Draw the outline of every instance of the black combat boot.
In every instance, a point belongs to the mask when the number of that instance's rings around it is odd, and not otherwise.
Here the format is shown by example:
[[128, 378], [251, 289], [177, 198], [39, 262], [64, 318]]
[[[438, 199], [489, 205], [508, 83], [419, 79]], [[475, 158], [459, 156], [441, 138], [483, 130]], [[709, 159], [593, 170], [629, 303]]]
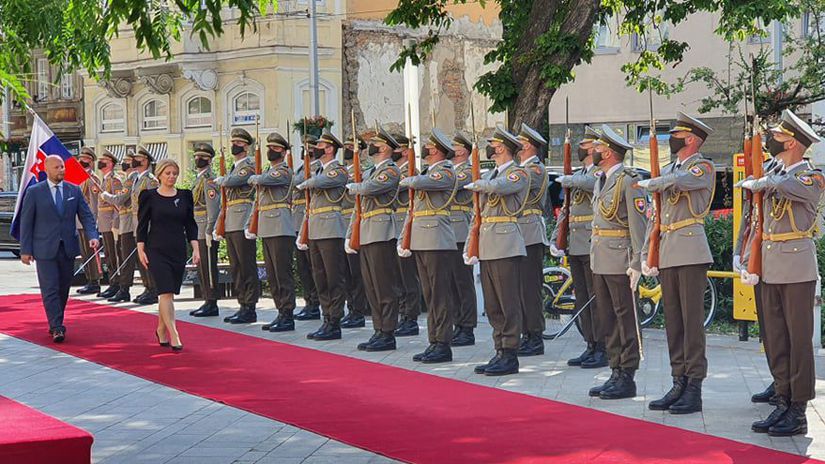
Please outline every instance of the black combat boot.
[[501, 358], [502, 354], [501, 350], [498, 350], [495, 356], [489, 360], [487, 364], [478, 365], [474, 367], [474, 373], [479, 374], [485, 374], [487, 368], [494, 364], [498, 363], [499, 359]]
[[434, 345], [433, 349], [421, 359], [421, 362], [425, 364], [429, 364], [449, 362], [452, 361], [452, 352], [450, 347], [448, 344], [436, 342]]
[[108, 302], [115, 302], [113, 303], [122, 302], [129, 302], [131, 298], [129, 288], [127, 287], [121, 287], [118, 293], [107, 299]]
[[319, 305], [307, 305], [297, 314], [295, 314], [294, 319], [299, 321], [306, 320], [321, 320], [321, 313]]
[[365, 327], [365, 316], [350, 311], [341, 321], [341, 328], [360, 328]]
[[219, 316], [219, 308], [216, 300], [208, 300], [202, 307], [189, 314], [195, 317], [214, 317]]
[[396, 349], [396, 341], [395, 336], [391, 333], [381, 333], [374, 341], [370, 343], [365, 347], [365, 351], [370, 352], [392, 351]]
[[372, 335], [368, 341], [360, 343], [357, 345], [357, 349], [361, 351], [366, 351], [366, 347], [373, 342], [379, 337], [381, 336], [381, 332], [377, 330], [375, 330], [373, 335]]
[[485, 376], [501, 376], [513, 374], [517, 374], [519, 371], [519, 363], [516, 350], [512, 349], [502, 349], [501, 354], [497, 361], [488, 365], [484, 371]]
[[686, 386], [680, 398], [667, 409], [672, 414], [688, 414], [702, 411], [702, 379], [688, 378]]
[[595, 344], [594, 350], [588, 359], [583, 360], [581, 367], [587, 369], [600, 368], [607, 367], [609, 363], [605, 345], [605, 344], [600, 342]]
[[775, 384], [771, 383], [765, 390], [759, 393], [752, 395], [751, 400], [754, 403], [769, 403], [772, 398], [776, 395], [775, 388]]
[[584, 352], [579, 355], [578, 357], [572, 358], [567, 361], [567, 366], [581, 366], [582, 362], [591, 357], [595, 349], [595, 343], [588, 342], [587, 347]]
[[670, 406], [677, 402], [684, 392], [687, 382], [687, 378], [683, 376], [673, 377], [673, 386], [662, 398], [649, 402], [649, 410], [661, 411], [668, 410]]
[[415, 336], [419, 335], [419, 326], [416, 320], [404, 318], [395, 330], [394, 334], [396, 337], [411, 336]]
[[269, 331], [271, 327], [272, 327], [278, 324], [281, 318], [281, 314], [279, 313], [273, 321], [269, 323], [262, 325], [261, 328], [264, 331]]
[[277, 323], [271, 326], [268, 330], [272, 333], [286, 332], [295, 330], [295, 326], [294, 317], [291, 311], [287, 312], [281, 313], [277, 319]]
[[621, 369], [618, 380], [610, 387], [600, 392], [599, 396], [601, 399], [610, 400], [632, 398], [636, 396], [636, 385], [634, 380], [635, 370], [631, 369]]
[[120, 285], [110, 285], [108, 288], [97, 295], [98, 297], [107, 299], [112, 297], [116, 294], [117, 294], [120, 289]]
[[608, 389], [612, 387], [618, 379], [620, 375], [620, 369], [614, 368], [610, 377], [605, 383], [599, 386], [594, 387], [589, 390], [589, 396], [594, 397], [599, 397], [601, 392]]
[[776, 407], [766, 419], [752, 423], [752, 431], [759, 433], [768, 433], [770, 429], [781, 420], [789, 409], [789, 403], [787, 397], [776, 395], [777, 402]]
[[451, 341], [450, 345], [454, 347], [467, 346], [471, 346], [475, 344], [475, 339], [472, 327], [465, 327], [457, 326]]
[[223, 321], [228, 323], [235, 319], [237, 319], [245, 309], [246, 305], [241, 305], [239, 310], [230, 316], [224, 317]]
[[804, 435], [808, 432], [806, 414], [807, 402], [792, 402], [788, 410], [782, 418], [775, 424], [769, 428], [768, 435], [776, 437], [785, 437], [797, 435]]
[[322, 326], [322, 330], [314, 334], [313, 340], [318, 341], [324, 341], [337, 340], [342, 338], [340, 323], [340, 318], [335, 320], [328, 320], [328, 322]]
[[424, 358], [425, 357], [436, 348], [436, 343], [432, 343], [428, 345], [428, 347], [422, 352], [414, 355], [412, 359], [415, 362], [421, 362]]
[[329, 324], [328, 319], [325, 317], [323, 324], [315, 331], [308, 334], [307, 334], [306, 338], [309, 339], [315, 339], [315, 336], [322, 333], [326, 333], [328, 329], [326, 328]]
[[242, 306], [243, 309], [237, 317], [230, 320], [229, 322], [232, 324], [248, 324], [257, 322], [257, 317], [256, 308], [254, 304]]
[[521, 344], [517, 352], [517, 356], [536, 356], [544, 354], [544, 347], [543, 340], [540, 335], [530, 334], [523, 335]]

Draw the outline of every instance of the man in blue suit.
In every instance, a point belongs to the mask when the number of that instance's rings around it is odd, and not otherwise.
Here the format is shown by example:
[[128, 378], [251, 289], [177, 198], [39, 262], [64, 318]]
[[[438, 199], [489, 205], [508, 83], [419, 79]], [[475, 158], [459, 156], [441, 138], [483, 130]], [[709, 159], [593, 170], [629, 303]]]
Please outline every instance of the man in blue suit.
[[55, 343], [61, 343], [65, 338], [66, 329], [63, 324], [64, 312], [68, 297], [75, 257], [80, 253], [76, 222], [76, 217], [80, 220], [89, 240], [90, 247], [96, 250], [99, 245], [99, 237], [93, 214], [85, 200], [79, 187], [64, 181], [65, 166], [61, 156], [51, 155], [46, 158], [44, 164], [48, 180], [29, 187], [26, 192], [20, 214], [20, 227], [21, 261], [28, 266], [35, 260], [42, 298], [50, 327], [49, 331]]

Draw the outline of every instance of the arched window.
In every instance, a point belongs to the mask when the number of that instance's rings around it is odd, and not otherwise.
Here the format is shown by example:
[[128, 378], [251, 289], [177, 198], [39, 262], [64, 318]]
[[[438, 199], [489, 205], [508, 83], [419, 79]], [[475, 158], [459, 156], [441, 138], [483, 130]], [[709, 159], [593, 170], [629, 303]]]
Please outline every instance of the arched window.
[[187, 108], [186, 119], [186, 127], [209, 127], [212, 123], [212, 102], [207, 97], [197, 96], [188, 100], [186, 108]]
[[233, 116], [232, 120], [234, 125], [243, 125], [254, 124], [260, 113], [260, 98], [257, 94], [249, 92], [243, 92], [235, 97], [233, 101]]
[[150, 100], [143, 105], [143, 117], [142, 126], [144, 130], [148, 130], [167, 129], [167, 124], [168, 108], [166, 103], [160, 100]]
[[111, 102], [101, 107], [99, 121], [100, 119], [100, 132], [120, 132], [124, 130], [125, 122], [123, 106], [118, 103]]

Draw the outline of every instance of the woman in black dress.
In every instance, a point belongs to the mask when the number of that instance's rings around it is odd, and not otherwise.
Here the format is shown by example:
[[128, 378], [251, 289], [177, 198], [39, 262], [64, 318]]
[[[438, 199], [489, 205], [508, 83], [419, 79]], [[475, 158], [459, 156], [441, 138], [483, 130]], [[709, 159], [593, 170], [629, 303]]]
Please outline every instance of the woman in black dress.
[[160, 162], [156, 169], [160, 184], [157, 189], [145, 190], [140, 194], [139, 201], [137, 235], [137, 243], [139, 259], [147, 268], [156, 282], [159, 302], [159, 320], [156, 336], [161, 346], [171, 346], [174, 351], [181, 351], [183, 346], [176, 328], [173, 296], [179, 294], [185, 270], [188, 240], [193, 250], [193, 262], [196, 266], [200, 260], [197, 241], [197, 227], [194, 217], [193, 197], [191, 190], [177, 190], [175, 186], [180, 170], [178, 164], [169, 158]]

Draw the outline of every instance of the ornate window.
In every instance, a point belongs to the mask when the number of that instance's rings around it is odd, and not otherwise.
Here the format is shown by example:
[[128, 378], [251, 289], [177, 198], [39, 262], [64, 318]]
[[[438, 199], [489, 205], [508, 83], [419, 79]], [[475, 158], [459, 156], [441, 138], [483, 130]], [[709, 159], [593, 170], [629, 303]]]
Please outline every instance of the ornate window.
[[186, 107], [186, 127], [209, 127], [212, 123], [212, 102], [207, 97], [197, 96], [188, 100]]
[[125, 127], [124, 109], [122, 105], [118, 103], [112, 102], [103, 106], [100, 111], [100, 132], [122, 132]]
[[150, 100], [143, 105], [142, 120], [142, 128], [145, 130], [153, 130], [166, 129], [167, 125], [168, 107], [166, 103], [160, 100]]
[[260, 114], [260, 98], [257, 94], [249, 92], [243, 92], [235, 97], [233, 100], [233, 110], [232, 125], [247, 125], [254, 124], [257, 118]]

